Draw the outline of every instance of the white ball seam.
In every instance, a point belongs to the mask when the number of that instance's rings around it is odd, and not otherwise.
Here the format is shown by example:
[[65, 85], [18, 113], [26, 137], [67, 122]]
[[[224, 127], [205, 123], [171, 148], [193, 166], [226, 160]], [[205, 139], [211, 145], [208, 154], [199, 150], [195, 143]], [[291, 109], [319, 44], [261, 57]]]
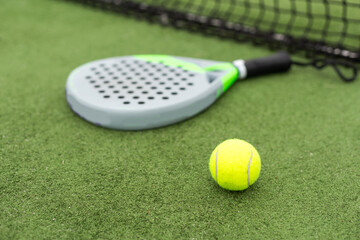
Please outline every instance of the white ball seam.
[[251, 153], [251, 154], [248, 166], [247, 175], [247, 180], [248, 188], [250, 185], [249, 179], [251, 164], [253, 156], [253, 152], [250, 146], [249, 146]]

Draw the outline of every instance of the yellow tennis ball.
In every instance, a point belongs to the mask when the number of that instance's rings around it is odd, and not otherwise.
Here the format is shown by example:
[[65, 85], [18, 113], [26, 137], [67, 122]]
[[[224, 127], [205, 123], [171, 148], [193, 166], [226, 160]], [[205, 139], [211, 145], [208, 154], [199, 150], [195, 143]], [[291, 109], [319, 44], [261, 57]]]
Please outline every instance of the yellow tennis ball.
[[261, 168], [261, 162], [260, 157], [256, 149], [250, 144], [243, 140], [235, 139], [231, 139], [225, 141], [218, 145], [212, 153], [210, 158], [209, 165], [210, 171], [213, 178], [221, 187], [228, 190], [237, 191], [246, 189], [258, 179]]

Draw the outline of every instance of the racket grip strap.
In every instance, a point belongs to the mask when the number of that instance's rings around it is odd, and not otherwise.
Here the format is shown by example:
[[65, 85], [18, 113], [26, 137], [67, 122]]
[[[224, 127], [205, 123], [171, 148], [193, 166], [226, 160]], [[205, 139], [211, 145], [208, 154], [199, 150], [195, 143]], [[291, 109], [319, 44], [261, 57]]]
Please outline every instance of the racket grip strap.
[[267, 57], [255, 59], [247, 60], [245, 62], [246, 73], [246, 77], [252, 77], [262, 75], [274, 73], [285, 72], [289, 70], [292, 64], [290, 56], [287, 52], [282, 51]]

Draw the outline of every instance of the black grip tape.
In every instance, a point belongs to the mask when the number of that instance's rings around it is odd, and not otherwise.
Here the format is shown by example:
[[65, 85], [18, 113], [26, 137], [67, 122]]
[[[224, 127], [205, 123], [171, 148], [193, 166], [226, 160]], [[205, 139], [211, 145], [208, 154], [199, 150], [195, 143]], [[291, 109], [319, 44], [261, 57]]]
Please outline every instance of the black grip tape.
[[279, 52], [279, 53], [266, 57], [257, 59], [247, 60], [245, 62], [245, 66], [247, 70], [247, 77], [251, 77], [261, 75], [281, 72], [285, 72], [289, 70], [291, 66], [291, 60], [290, 55], [286, 52]]

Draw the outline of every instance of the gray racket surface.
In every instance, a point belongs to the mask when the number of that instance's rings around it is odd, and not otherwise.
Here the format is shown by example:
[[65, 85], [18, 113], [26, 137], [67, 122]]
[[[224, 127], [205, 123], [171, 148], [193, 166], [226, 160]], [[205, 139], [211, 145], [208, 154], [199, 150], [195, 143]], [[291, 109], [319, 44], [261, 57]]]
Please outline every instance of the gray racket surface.
[[128, 130], [139, 130], [160, 127], [175, 123], [194, 116], [209, 106], [238, 78], [239, 72], [237, 67], [230, 63], [163, 55], [135, 55], [130, 56], [110, 58], [94, 61], [80, 66], [71, 72], [68, 78], [66, 86], [66, 97], [71, 109], [81, 117], [90, 122], [108, 128]]

